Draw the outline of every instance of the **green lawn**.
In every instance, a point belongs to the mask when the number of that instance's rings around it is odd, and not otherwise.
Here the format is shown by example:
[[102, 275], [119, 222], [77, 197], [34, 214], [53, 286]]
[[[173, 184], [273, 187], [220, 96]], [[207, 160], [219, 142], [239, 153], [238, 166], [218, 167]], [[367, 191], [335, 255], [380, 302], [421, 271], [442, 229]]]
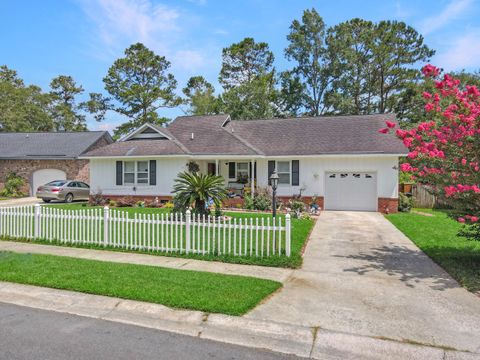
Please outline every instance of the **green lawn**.
[[[298, 268], [302, 263], [301, 251], [314, 224], [313, 220], [299, 219], [291, 219], [291, 256], [279, 255], [262, 256], [236, 256], [225, 254], [212, 254], [208, 255], [198, 254], [188, 254], [158, 252], [138, 250], [127, 250], [137, 252], [141, 251], [151, 253], [170, 256], [194, 258], [203, 260], [220, 261], [232, 263], [251, 264], [269, 266]], [[127, 212], [129, 217], [133, 218], [135, 214], [164, 214], [170, 211], [164, 208], [128, 208], [111, 208], [112, 212], [120, 211]], [[267, 213], [255, 213], [227, 212], [226, 215], [230, 216], [238, 221], [248, 218], [258, 218], [260, 223], [261, 219], [271, 218], [271, 215]], [[78, 202], [73, 204], [59, 204], [47, 205], [51, 208], [59, 208], [73, 211], [78, 210], [92, 209], [92, 207], [86, 207]], [[121, 229], [117, 228], [114, 235], [115, 239], [130, 238], [130, 228], [127, 226]], [[239, 249], [239, 243], [243, 238], [242, 243], [243, 249], [250, 248], [250, 234], [240, 236], [237, 230], [237, 249]], [[97, 245], [89, 244], [75, 244], [75, 246], [94, 248], [101, 248]], [[109, 247], [109, 249], [120, 251], [128, 251], [117, 247]], [[285, 215], [278, 215], [282, 220], [283, 225], [285, 220]], [[265, 241], [264, 254], [266, 255], [266, 243]], [[99, 230], [100, 235], [96, 237], [102, 236], [102, 230]], [[149, 235], [153, 239], [153, 232]], [[93, 230], [87, 229], [90, 234]], [[183, 233], [183, 239], [185, 239], [185, 233]], [[284, 245], [281, 246], [283, 252]]]
[[456, 236], [462, 225], [447, 216], [447, 212], [418, 209], [416, 210], [431, 214], [433, 216], [427, 216], [414, 213], [400, 213], [387, 215], [387, 219], [389, 220], [417, 245], [421, 249], [438, 264], [442, 267], [463, 286], [469, 290], [475, 292], [480, 291], [480, 242], [466, 240], [465, 238]]
[[263, 299], [281, 287], [281, 283], [273, 281], [248, 277], [147, 266], [105, 262], [47, 255], [0, 252], [0, 280], [4, 281], [77, 291], [81, 292], [156, 303], [171, 307], [232, 315], [241, 315], [253, 308]]

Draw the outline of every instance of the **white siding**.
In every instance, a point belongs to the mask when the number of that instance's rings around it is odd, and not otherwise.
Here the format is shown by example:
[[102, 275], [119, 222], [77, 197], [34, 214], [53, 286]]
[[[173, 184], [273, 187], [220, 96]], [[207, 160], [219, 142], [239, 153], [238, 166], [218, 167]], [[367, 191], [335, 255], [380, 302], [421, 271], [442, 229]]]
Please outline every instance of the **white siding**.
[[100, 191], [105, 195], [143, 195], [170, 196], [173, 188], [174, 180], [179, 172], [186, 170], [187, 158], [159, 158], [137, 159], [133, 157], [128, 159], [132, 161], [139, 160], [157, 160], [157, 185], [153, 186], [149, 185], [136, 185], [136, 191], [133, 190], [133, 185], [116, 185], [116, 159], [90, 159], [90, 182], [91, 192], [96, 193]]
[[[299, 193], [302, 187], [302, 195], [307, 196], [324, 196], [325, 192], [325, 173], [338, 171], [353, 172], [363, 172], [361, 171], [374, 172], [377, 174], [377, 189], [378, 197], [393, 198], [398, 198], [398, 156], [384, 156], [380, 157], [364, 156], [342, 156], [336, 157], [324, 156], [326, 157], [308, 158], [277, 158], [274, 160], [291, 160], [295, 159], [299, 160], [300, 172], [300, 179], [299, 186], [287, 186], [279, 185], [278, 192], [278, 196], [290, 196]], [[258, 161], [257, 168], [258, 184], [261, 186], [266, 186], [268, 182], [268, 159], [262, 159]]]
[[[300, 172], [300, 186], [289, 186], [279, 185], [278, 196], [289, 196], [300, 193], [301, 187], [303, 196], [325, 196], [325, 173], [341, 171], [350, 172], [375, 172], [377, 176], [377, 189], [378, 197], [393, 198], [398, 198], [398, 156], [326, 156], [314, 158], [291, 157], [287, 158], [275, 158], [275, 160], [299, 160]], [[93, 192], [101, 191], [106, 195], [154, 195], [163, 196], [170, 195], [177, 174], [186, 169], [187, 158], [157, 158], [157, 186], [136, 186], [137, 190], [133, 192], [133, 186], [115, 186], [115, 159], [90, 159], [90, 174], [91, 188]], [[266, 187], [268, 183], [268, 159], [257, 159], [257, 182], [259, 187]], [[228, 161], [239, 161], [246, 162], [250, 160], [237, 160], [233, 158], [229, 160], [219, 160], [220, 175], [228, 178]], [[207, 171], [207, 163], [216, 161], [197, 160], [203, 173]], [[132, 157], [131, 160], [140, 160]]]

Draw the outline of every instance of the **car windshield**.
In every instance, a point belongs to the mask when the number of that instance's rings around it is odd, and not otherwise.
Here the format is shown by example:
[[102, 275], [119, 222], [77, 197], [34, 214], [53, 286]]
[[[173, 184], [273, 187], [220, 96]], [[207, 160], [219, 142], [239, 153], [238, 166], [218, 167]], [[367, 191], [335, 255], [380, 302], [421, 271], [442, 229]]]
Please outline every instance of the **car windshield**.
[[65, 185], [68, 182], [66, 181], [58, 180], [60, 181], [52, 181], [46, 184], [46, 186], [57, 186], [57, 187]]

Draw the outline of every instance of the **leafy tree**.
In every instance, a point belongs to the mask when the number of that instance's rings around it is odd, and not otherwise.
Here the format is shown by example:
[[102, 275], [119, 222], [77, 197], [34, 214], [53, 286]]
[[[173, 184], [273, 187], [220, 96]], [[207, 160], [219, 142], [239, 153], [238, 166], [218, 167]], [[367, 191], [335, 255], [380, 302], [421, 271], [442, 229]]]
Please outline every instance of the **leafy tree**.
[[[425, 115], [421, 122], [410, 130], [399, 129], [395, 132], [409, 150], [408, 161], [401, 165], [401, 170], [410, 173], [421, 183], [429, 185], [434, 193], [457, 210], [454, 214], [458, 221], [470, 225], [461, 233], [471, 239], [480, 240], [480, 115], [480, 90], [474, 85], [460, 86], [460, 80], [446, 74], [443, 78], [439, 78], [440, 70], [432, 65], [426, 65], [422, 70], [427, 78], [437, 80], [436, 84], [432, 92], [424, 92], [423, 96], [425, 100]], [[391, 129], [395, 128], [395, 123], [387, 122], [387, 128], [378, 131], [386, 134]]]
[[332, 85], [332, 89], [328, 96], [328, 101], [335, 113], [356, 114], [362, 114], [391, 112], [397, 105], [399, 94], [407, 88], [409, 84], [418, 80], [420, 72], [411, 67], [419, 61], [426, 61], [435, 53], [424, 44], [424, 39], [416, 30], [402, 22], [392, 21], [382, 21], [377, 24], [357, 18], [339, 24], [328, 30], [327, 39], [327, 44], [332, 62], [332, 70], [335, 79]]
[[375, 91], [379, 99], [377, 110], [380, 113], [390, 112], [394, 107], [397, 99], [398, 93], [402, 91], [405, 85], [412, 82], [420, 77], [420, 72], [415, 68], [410, 67], [419, 62], [429, 61], [427, 60], [436, 53], [425, 45], [423, 36], [418, 33], [415, 29], [407, 25], [403, 22], [393, 21], [381, 21], [375, 27], [373, 50], [373, 66], [375, 77]]
[[264, 42], [257, 42], [252, 38], [246, 38], [241, 41], [223, 49], [222, 54], [222, 66], [219, 77], [219, 81], [223, 87], [227, 90], [240, 85], [251, 82], [259, 77], [269, 74], [273, 74], [274, 70], [273, 66], [274, 58], [273, 52], [269, 48], [268, 44]]
[[182, 101], [175, 93], [177, 83], [172, 73], [167, 73], [171, 63], [162, 56], [158, 55], [140, 43], [135, 43], [125, 50], [125, 57], [116, 60], [109, 70], [107, 76], [103, 79], [106, 89], [116, 103], [110, 102], [101, 99], [98, 107], [91, 101], [91, 108], [101, 108], [108, 104], [108, 109], [128, 117], [129, 121], [115, 129], [115, 136], [125, 134], [145, 123], [164, 124], [168, 119], [159, 116], [157, 110], [161, 108], [178, 106]]
[[54, 123], [55, 131], [83, 131], [87, 129], [85, 119], [85, 115], [81, 112], [82, 106], [76, 103], [76, 97], [82, 94], [84, 90], [82, 86], [78, 85], [71, 76], [60, 75], [52, 80], [50, 84], [51, 89], [50, 93], [51, 99], [51, 113]]
[[181, 172], [175, 181], [173, 193], [175, 193], [174, 202], [178, 209], [186, 209], [194, 204], [195, 210], [198, 214], [207, 214], [208, 210], [206, 206], [207, 202], [211, 200], [218, 209], [220, 207], [221, 203], [227, 196], [227, 190], [226, 190], [223, 177], [214, 175], [203, 174], [196, 172], [192, 173], [186, 172]]
[[206, 115], [217, 114], [219, 111], [219, 105], [217, 97], [214, 94], [215, 90], [212, 84], [205, 80], [204, 76], [194, 76], [189, 79], [186, 86], [182, 91], [187, 98], [186, 102], [190, 105], [189, 113], [196, 115]]
[[280, 74], [280, 90], [277, 98], [278, 112], [278, 116], [283, 117], [297, 117], [307, 106], [306, 94], [307, 90], [305, 85], [299, 76], [290, 71], [285, 71]]
[[375, 25], [370, 21], [363, 20], [357, 18], [337, 25], [329, 29], [326, 40], [329, 54], [331, 54], [332, 63], [330, 70], [333, 74], [334, 79], [332, 83], [332, 88], [327, 96], [328, 100], [328, 105], [332, 107], [335, 113], [348, 114], [367, 114], [375, 111], [375, 79], [372, 46], [373, 48]]
[[25, 86], [23, 80], [18, 77], [17, 72], [5, 66], [0, 66], [0, 131], [18, 132], [21, 131], [52, 131], [53, 127], [53, 122], [48, 111], [50, 100], [49, 95], [43, 93], [39, 87], [33, 85]]
[[232, 119], [248, 120], [255, 119], [272, 118], [277, 114], [277, 110], [275, 104], [277, 97], [277, 93], [274, 87], [274, 82], [272, 74], [258, 77], [251, 81], [232, 88], [224, 92], [220, 97], [222, 111], [231, 115]]
[[[318, 116], [326, 111], [324, 97], [332, 82], [331, 62], [325, 44], [325, 25], [323, 20], [315, 9], [304, 11], [301, 21], [294, 20], [290, 27], [290, 32], [287, 37], [289, 44], [285, 51], [285, 55], [288, 60], [294, 60], [296, 65], [290, 73], [284, 74], [282, 84], [282, 92], [284, 96], [284, 101], [289, 105], [286, 107], [297, 111], [304, 106], [306, 114]], [[290, 74], [296, 75], [293, 79]]]

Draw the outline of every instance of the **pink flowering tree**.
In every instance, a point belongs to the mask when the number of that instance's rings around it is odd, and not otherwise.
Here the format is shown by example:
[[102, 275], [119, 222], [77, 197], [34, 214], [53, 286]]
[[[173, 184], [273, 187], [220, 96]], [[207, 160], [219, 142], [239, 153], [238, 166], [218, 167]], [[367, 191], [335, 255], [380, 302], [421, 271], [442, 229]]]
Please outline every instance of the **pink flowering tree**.
[[435, 81], [435, 89], [431, 92], [424, 92], [425, 106], [426, 115], [424, 121], [409, 130], [395, 129], [396, 123], [387, 122], [387, 127], [378, 131], [385, 133], [395, 131], [398, 136], [409, 150], [407, 160], [401, 166], [401, 171], [409, 173], [415, 178], [417, 182], [429, 185], [434, 193], [457, 210], [455, 216], [458, 221], [467, 225], [461, 234], [480, 241], [480, 90], [475, 86], [461, 86], [460, 81], [447, 74], [440, 76], [440, 70], [432, 65], [426, 65], [422, 70], [424, 76]]

